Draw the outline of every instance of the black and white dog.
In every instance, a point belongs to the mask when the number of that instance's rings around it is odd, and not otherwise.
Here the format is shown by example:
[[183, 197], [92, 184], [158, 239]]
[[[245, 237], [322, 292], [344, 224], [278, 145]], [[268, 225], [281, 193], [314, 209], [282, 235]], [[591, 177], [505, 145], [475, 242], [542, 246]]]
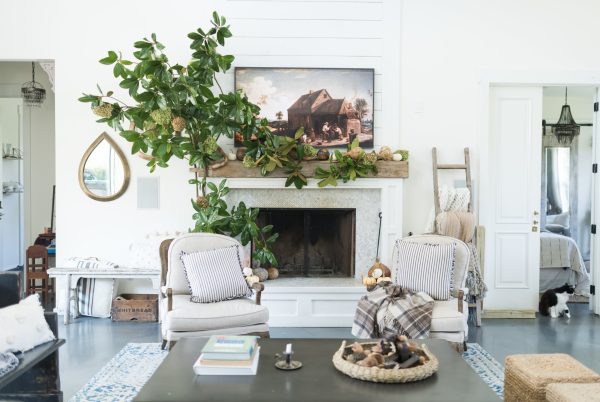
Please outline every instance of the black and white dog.
[[570, 297], [574, 292], [574, 287], [567, 284], [558, 288], [550, 289], [543, 293], [539, 303], [539, 310], [542, 315], [546, 316], [550, 315], [552, 318], [556, 318], [560, 316], [565, 316], [570, 319], [570, 312], [567, 306], [567, 303]]

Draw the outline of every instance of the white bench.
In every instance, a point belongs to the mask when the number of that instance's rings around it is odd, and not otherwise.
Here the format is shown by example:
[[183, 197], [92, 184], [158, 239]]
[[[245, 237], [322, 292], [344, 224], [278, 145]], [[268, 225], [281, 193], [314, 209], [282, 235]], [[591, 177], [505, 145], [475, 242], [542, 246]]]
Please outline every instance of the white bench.
[[64, 324], [69, 325], [71, 308], [71, 302], [74, 302], [75, 312], [78, 308], [77, 293], [77, 281], [81, 278], [121, 279], [119, 278], [134, 279], [151, 279], [153, 287], [160, 299], [160, 270], [150, 269], [141, 269], [121, 267], [117, 268], [103, 269], [62, 268], [52, 268], [47, 271], [49, 276], [57, 280], [61, 279], [65, 285], [65, 299]]

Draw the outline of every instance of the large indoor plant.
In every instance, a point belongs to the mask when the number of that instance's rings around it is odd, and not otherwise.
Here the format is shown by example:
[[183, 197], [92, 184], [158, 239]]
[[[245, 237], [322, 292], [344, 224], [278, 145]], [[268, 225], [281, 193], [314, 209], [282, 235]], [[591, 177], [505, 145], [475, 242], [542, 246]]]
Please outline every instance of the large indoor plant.
[[215, 184], [207, 180], [209, 165], [225, 157], [216, 143], [222, 135], [233, 138], [234, 133], [241, 133], [245, 139], [254, 137], [265, 141], [271, 151], [262, 151], [259, 144], [249, 151], [254, 163], [260, 166], [266, 175], [273, 163], [278, 166], [285, 157], [279, 143], [294, 144], [294, 140], [279, 140], [269, 135], [266, 123], [258, 118], [259, 107], [253, 104], [241, 92], [224, 92], [217, 79], [217, 74], [228, 72], [235, 57], [220, 54], [217, 50], [231, 34], [225, 18], [214, 12], [209, 30], [200, 29], [187, 35], [191, 39], [192, 59], [186, 64], [171, 63], [155, 34], [134, 43], [133, 59], [125, 58], [121, 52], [111, 51], [99, 63], [110, 65], [120, 87], [128, 91], [129, 99], [117, 98], [113, 91], [104, 92], [98, 85], [98, 93], [85, 94], [78, 100], [90, 103], [93, 111], [100, 118], [98, 122], [108, 124], [130, 143], [132, 153], [144, 152], [150, 155], [148, 166], [152, 172], [158, 167], [167, 168], [172, 157], [187, 160], [196, 175], [188, 181], [196, 187], [196, 198], [191, 201], [194, 209], [194, 231], [218, 233], [239, 237], [244, 246], [252, 241], [254, 246], [253, 259], [261, 264], [277, 262], [269, 246], [277, 239], [277, 234], [272, 232], [272, 226], [259, 227], [257, 223], [258, 209], [246, 207], [243, 202], [230, 208], [223, 197], [229, 192], [225, 181]]

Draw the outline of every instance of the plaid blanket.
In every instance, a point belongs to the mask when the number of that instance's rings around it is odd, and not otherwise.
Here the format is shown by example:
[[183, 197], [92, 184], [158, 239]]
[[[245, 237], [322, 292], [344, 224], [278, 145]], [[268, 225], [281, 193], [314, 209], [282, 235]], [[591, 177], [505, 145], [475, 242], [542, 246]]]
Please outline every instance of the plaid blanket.
[[382, 286], [378, 286], [366, 295], [362, 297], [357, 307], [351, 334], [359, 338], [384, 338], [399, 335], [405, 335], [411, 339], [425, 338], [429, 336], [434, 300], [424, 292], [413, 293], [403, 289], [399, 286], [388, 283]]

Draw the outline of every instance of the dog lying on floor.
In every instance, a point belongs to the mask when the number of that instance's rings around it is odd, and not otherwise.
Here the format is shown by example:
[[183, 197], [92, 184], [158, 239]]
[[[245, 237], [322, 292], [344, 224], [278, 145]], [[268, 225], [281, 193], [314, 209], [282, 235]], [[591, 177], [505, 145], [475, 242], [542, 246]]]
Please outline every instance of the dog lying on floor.
[[554, 318], [561, 316], [564, 316], [570, 319], [570, 312], [567, 303], [571, 295], [574, 294], [574, 287], [566, 284], [558, 288], [550, 289], [543, 293], [539, 303], [539, 310], [540, 314]]

